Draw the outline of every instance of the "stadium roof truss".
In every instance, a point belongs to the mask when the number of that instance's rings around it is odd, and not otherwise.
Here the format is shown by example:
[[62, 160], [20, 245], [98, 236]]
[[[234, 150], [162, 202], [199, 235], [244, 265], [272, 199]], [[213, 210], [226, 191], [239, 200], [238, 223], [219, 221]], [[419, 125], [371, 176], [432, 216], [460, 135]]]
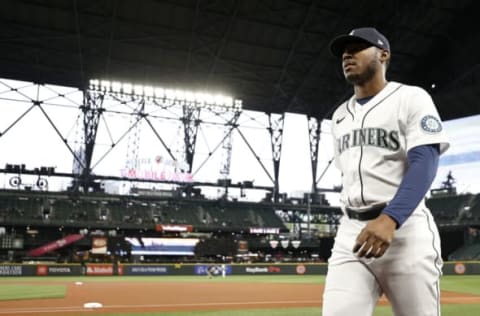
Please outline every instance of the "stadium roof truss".
[[[452, 119], [479, 113], [478, 38], [480, 2], [472, 0], [444, 1], [387, 1], [243, 0], [148, 0], [137, 2], [124, 0], [75, 1], [9, 0], [2, 2], [0, 52], [1, 77], [32, 82], [40, 92], [55, 85], [73, 87], [83, 97], [74, 101], [63, 90], [48, 97], [22, 95], [22, 87], [3, 85], [1, 97], [6, 99], [15, 94], [30, 105], [2, 131], [2, 138], [33, 109], [38, 109], [78, 163], [78, 186], [89, 185], [97, 161], [92, 161], [94, 145], [98, 147], [98, 127], [108, 129], [109, 116], [129, 116], [123, 135], [109, 137], [105, 157], [119, 142], [128, 142], [130, 155], [135, 156], [135, 141], [141, 124], [150, 129], [172, 160], [182, 162], [191, 173], [196, 141], [202, 126], [210, 123], [225, 126], [222, 142], [218, 142], [211, 147], [226, 152], [223, 168], [227, 171], [229, 165], [228, 140], [233, 130], [238, 132], [248, 147], [249, 140], [241, 132], [240, 113], [250, 110], [262, 112], [269, 118], [263, 127], [271, 139], [271, 166], [257, 158], [262, 168], [272, 181], [272, 192], [278, 196], [278, 181], [284, 117], [287, 112], [307, 114], [312, 168], [312, 189], [316, 189], [318, 148], [321, 120], [329, 118], [336, 106], [351, 94], [351, 87], [344, 81], [339, 62], [328, 53], [328, 43], [335, 36], [358, 26], [374, 25], [389, 38], [393, 50], [388, 79], [419, 85], [431, 93], [443, 119]], [[95, 78], [154, 86], [160, 85], [181, 87], [185, 89], [221, 91], [243, 101], [241, 110], [222, 110], [177, 104], [173, 107], [154, 99], [89, 90], [89, 80]], [[69, 143], [69, 136], [60, 130], [44, 107], [61, 99], [63, 108], [67, 106], [78, 111], [76, 123], [77, 139]], [[154, 121], [181, 121], [176, 144], [168, 144]], [[216, 118], [214, 123], [204, 119], [203, 112], [209, 112]], [[259, 157], [251, 147], [253, 156]]]
[[[231, 152], [231, 135], [234, 130], [241, 138], [272, 183], [271, 187], [247, 185], [248, 188], [272, 191], [274, 200], [279, 199], [279, 169], [280, 165], [284, 114], [269, 113], [266, 121], [258, 120], [248, 113], [244, 113], [240, 107], [227, 107], [213, 104], [201, 107], [194, 103], [172, 98], [139, 95], [103, 89], [88, 89], [84, 91], [63, 87], [8, 80], [0, 80], [0, 103], [20, 109], [19, 103], [23, 105], [23, 109], [12, 115], [9, 122], [1, 128], [0, 137], [4, 137], [25, 120], [34, 109], [38, 109], [59, 140], [66, 146], [74, 164], [72, 173], [60, 172], [36, 168], [31, 170], [26, 168], [20, 170], [4, 167], [0, 172], [71, 177], [75, 179], [73, 190], [81, 188], [86, 192], [93, 186], [96, 180], [123, 180], [143, 182], [158, 182], [196, 186], [201, 185], [243, 187], [245, 184], [193, 182], [189, 183], [183, 179], [163, 179], [133, 175], [128, 171], [135, 170], [138, 156], [140, 129], [145, 128], [152, 132], [156, 142], [149, 145], [162, 147], [169, 157], [176, 165], [177, 172], [195, 175], [205, 164], [216, 151], [224, 150], [220, 174], [228, 181]], [[95, 175], [95, 168], [122, 142], [127, 142], [126, 171], [124, 175]], [[250, 144], [248, 137], [242, 131], [248, 121], [255, 121], [256, 128], [268, 134], [271, 142], [271, 165], [265, 162]], [[201, 163], [196, 164], [196, 169], [193, 168], [197, 135], [207, 125], [222, 126], [224, 135], [208, 146], [210, 150]], [[316, 171], [320, 130], [320, 124], [315, 118], [310, 117], [309, 126], [312, 179], [316, 179]], [[59, 122], [67, 119], [63, 116], [53, 118], [50, 108], [63, 107], [76, 112], [69, 128], [59, 127]], [[164, 140], [165, 121], [175, 122], [178, 130], [171, 143]], [[114, 133], [114, 120], [116, 116], [128, 117], [128, 124], [121, 125], [120, 132]], [[101, 145], [97, 145], [97, 134], [103, 128], [102, 134], [108, 135], [108, 139], [100, 141]], [[100, 151], [95, 160], [93, 153], [95, 148]], [[312, 184], [313, 190], [317, 190], [316, 182]]]

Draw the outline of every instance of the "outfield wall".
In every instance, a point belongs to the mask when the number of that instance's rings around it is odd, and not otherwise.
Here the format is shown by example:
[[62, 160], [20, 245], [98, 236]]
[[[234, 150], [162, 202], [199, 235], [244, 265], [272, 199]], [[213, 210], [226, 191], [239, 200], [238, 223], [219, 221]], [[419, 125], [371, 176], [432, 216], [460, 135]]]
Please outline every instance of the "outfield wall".
[[[79, 264], [0, 264], [0, 276], [78, 276], [82, 275], [93, 276], [126, 275], [124, 276], [155, 275], [176, 275], [180, 276], [203, 275], [207, 275], [207, 271], [210, 267], [211, 274], [216, 275], [316, 275], [325, 275], [327, 270], [327, 265], [320, 263], [316, 264], [312, 263], [284, 264], [267, 264], [263, 263], [255, 264], [200, 264], [119, 264], [118, 266], [113, 264], [87, 264], [83, 266]], [[444, 275], [476, 275], [480, 274], [480, 262], [446, 262], [443, 268]]]

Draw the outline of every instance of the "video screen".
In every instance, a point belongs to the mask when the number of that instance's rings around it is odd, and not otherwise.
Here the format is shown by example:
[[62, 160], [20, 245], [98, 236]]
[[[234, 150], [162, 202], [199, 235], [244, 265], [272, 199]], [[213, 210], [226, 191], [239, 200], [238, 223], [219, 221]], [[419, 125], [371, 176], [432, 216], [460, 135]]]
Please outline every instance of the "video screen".
[[197, 238], [159, 238], [145, 237], [139, 238], [125, 237], [125, 240], [131, 244], [131, 255], [161, 255], [184, 256], [193, 256], [194, 254], [195, 247], [200, 240]]

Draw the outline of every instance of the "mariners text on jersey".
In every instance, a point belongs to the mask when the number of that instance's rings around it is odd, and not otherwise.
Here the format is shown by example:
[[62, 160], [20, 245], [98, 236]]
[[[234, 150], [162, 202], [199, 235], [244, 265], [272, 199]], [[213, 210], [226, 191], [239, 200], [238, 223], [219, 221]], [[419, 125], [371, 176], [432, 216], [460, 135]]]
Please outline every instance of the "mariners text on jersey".
[[362, 128], [360, 129], [355, 129], [346, 134], [343, 135], [336, 139], [338, 147], [339, 154], [348, 149], [352, 147], [363, 146], [373, 146], [387, 149], [393, 151], [400, 149], [399, 132], [396, 130], [388, 131], [382, 128]]

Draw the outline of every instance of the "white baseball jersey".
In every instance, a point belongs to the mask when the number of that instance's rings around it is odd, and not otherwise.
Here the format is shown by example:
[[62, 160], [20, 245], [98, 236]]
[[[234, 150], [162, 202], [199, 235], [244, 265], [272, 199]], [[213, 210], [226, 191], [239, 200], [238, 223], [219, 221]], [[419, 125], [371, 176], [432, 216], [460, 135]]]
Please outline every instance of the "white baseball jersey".
[[[340, 199], [344, 206], [361, 209], [379, 203], [390, 202], [397, 191], [408, 167], [407, 152], [416, 146], [439, 143], [441, 154], [449, 147], [439, 116], [430, 96], [421, 88], [390, 82], [383, 90], [363, 105], [356, 104], [354, 97], [340, 106], [333, 115], [332, 126], [335, 154], [335, 164], [342, 172], [343, 189]], [[391, 244], [383, 256], [377, 259], [359, 258], [353, 251], [356, 238], [368, 222], [351, 219], [347, 216], [342, 217], [337, 233], [329, 264], [324, 295], [323, 316], [342, 316], [346, 315], [371, 316], [379, 298], [382, 294], [386, 295], [396, 316], [410, 316], [415, 315], [440, 316], [439, 291], [439, 282], [442, 264], [439, 234], [433, 217], [422, 201], [397, 231]]]
[[389, 202], [394, 196], [407, 169], [407, 153], [411, 148], [421, 145], [439, 143], [442, 154], [449, 146], [436, 108], [429, 94], [421, 88], [402, 84], [395, 82], [389, 82], [385, 88], [364, 105], [357, 104], [354, 97], [343, 104], [335, 111], [332, 121], [332, 133], [334, 140], [335, 164], [341, 170], [343, 188], [341, 196], [341, 201], [343, 205], [359, 208], [378, 203]]

